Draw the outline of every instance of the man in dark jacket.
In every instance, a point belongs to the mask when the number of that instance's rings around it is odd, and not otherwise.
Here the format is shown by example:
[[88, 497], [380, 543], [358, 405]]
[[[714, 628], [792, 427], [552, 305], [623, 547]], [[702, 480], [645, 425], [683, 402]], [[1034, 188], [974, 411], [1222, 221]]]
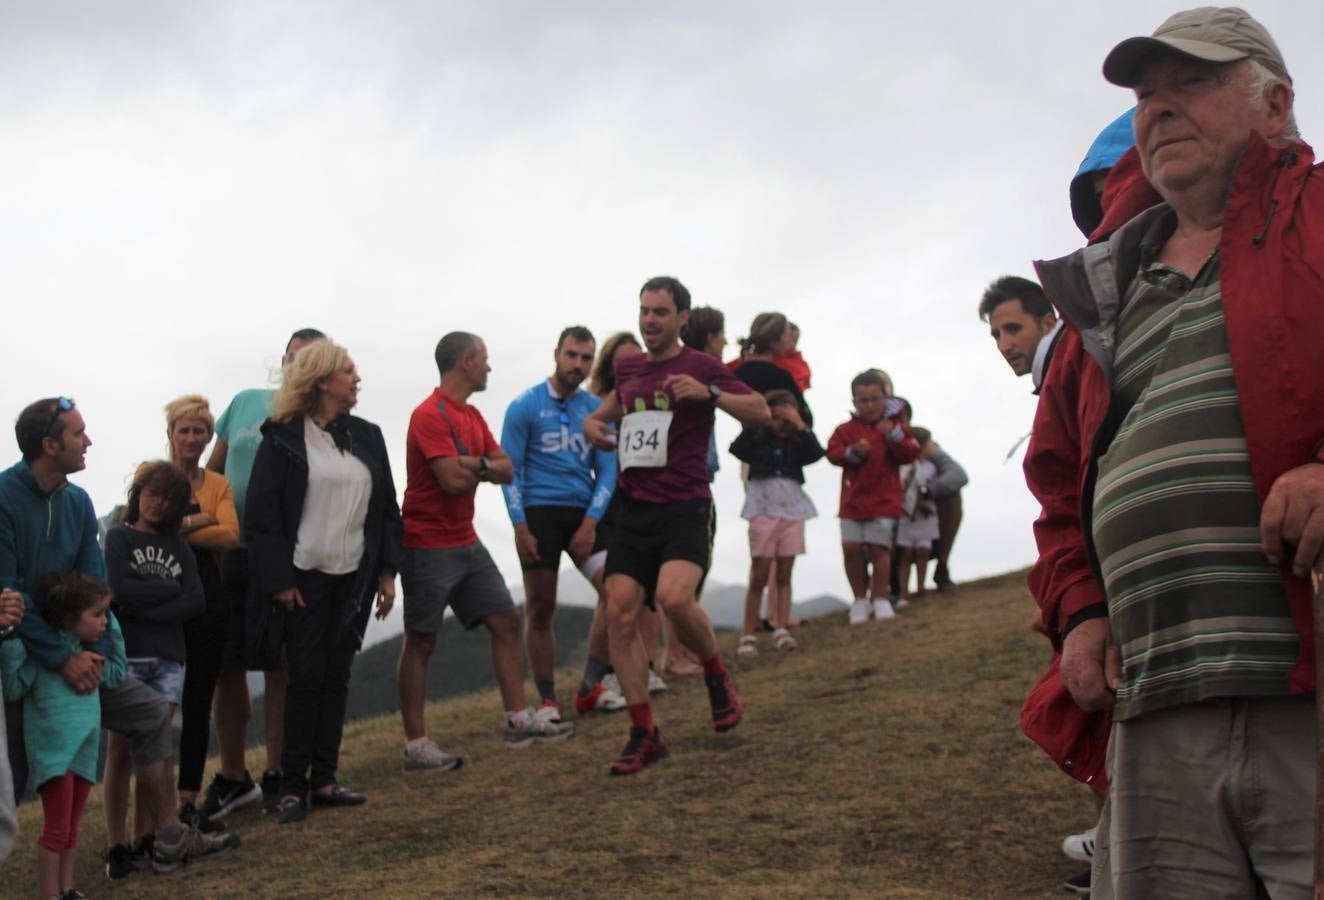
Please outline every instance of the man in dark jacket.
[[[1108, 241], [1039, 267], [1040, 278], [1082, 352], [1059, 352], [1039, 407], [1025, 472], [1045, 511], [1035, 528], [1041, 556], [1030, 579], [1046, 630], [1062, 647], [1061, 677], [1082, 709], [1113, 709], [1109, 796], [1099, 828], [1092, 885], [1095, 897], [1164, 896], [1307, 896], [1310, 890], [1315, 764], [1314, 667], [1308, 570], [1324, 539], [1324, 374], [1315, 355], [1324, 339], [1324, 179], [1295, 132], [1290, 78], [1273, 39], [1242, 10], [1207, 8], [1174, 15], [1152, 36], [1124, 41], [1110, 53], [1103, 69], [1113, 83], [1135, 88], [1137, 153], [1144, 172], [1165, 201], [1124, 225]], [[1141, 824], [1147, 840], [1118, 840]]]

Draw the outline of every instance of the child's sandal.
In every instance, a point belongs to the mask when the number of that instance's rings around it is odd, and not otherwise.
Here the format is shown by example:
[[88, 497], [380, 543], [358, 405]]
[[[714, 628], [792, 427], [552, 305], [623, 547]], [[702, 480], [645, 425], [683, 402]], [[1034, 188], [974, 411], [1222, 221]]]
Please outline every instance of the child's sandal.
[[774, 632], [773, 639], [774, 645], [776, 649], [784, 651], [792, 650], [797, 648], [798, 644], [794, 637], [784, 628], [779, 628]]
[[740, 638], [737, 650], [737, 656], [742, 657], [752, 657], [758, 655], [757, 643], [757, 639], [755, 635], [744, 635]]

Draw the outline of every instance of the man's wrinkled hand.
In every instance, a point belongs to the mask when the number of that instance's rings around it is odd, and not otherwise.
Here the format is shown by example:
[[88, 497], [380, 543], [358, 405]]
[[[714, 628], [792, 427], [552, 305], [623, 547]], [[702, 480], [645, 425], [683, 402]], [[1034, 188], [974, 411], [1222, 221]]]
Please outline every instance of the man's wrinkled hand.
[[1291, 560], [1293, 574], [1304, 579], [1319, 559], [1324, 544], [1324, 464], [1308, 463], [1285, 472], [1274, 481], [1262, 508], [1260, 527], [1263, 549], [1270, 562], [1277, 564], [1285, 557], [1286, 546], [1295, 546], [1295, 554]]
[[78, 694], [89, 694], [98, 689], [101, 678], [104, 657], [97, 653], [85, 650], [71, 655], [62, 668], [61, 675]]
[[1102, 617], [1085, 620], [1069, 632], [1063, 644], [1060, 670], [1062, 678], [1078, 706], [1087, 711], [1111, 709], [1115, 702], [1115, 693], [1121, 681], [1121, 660], [1119, 650], [1113, 639], [1109, 619]]

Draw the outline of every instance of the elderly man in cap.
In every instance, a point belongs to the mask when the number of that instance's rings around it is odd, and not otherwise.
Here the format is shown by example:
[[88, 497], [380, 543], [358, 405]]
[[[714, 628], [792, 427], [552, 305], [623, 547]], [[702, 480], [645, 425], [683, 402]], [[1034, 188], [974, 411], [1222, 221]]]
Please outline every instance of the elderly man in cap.
[[[1094, 897], [1309, 897], [1312, 872], [1316, 741], [1310, 571], [1324, 541], [1324, 174], [1295, 130], [1292, 83], [1280, 52], [1265, 29], [1242, 10], [1203, 8], [1174, 15], [1152, 35], [1123, 41], [1105, 59], [1105, 78], [1134, 90], [1136, 148], [1142, 168], [1163, 201], [1130, 220], [1107, 240], [1038, 267], [1046, 292], [1087, 352], [1054, 358], [1034, 429], [1059, 438], [1051, 453], [1026, 462], [1027, 479], [1046, 509], [1035, 528], [1041, 556], [1031, 581], [1046, 629], [1062, 646], [1061, 675], [1079, 707], [1114, 711], [1108, 768], [1112, 786], [1101, 820], [1092, 873]], [[1059, 405], [1049, 395], [1075, 398]]]

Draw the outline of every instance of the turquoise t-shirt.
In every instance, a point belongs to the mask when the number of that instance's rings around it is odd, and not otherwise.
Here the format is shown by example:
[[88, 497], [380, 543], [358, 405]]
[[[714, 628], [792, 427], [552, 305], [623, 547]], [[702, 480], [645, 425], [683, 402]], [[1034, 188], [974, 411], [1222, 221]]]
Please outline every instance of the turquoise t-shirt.
[[237, 394], [216, 423], [216, 436], [228, 445], [224, 475], [231, 484], [236, 509], [242, 533], [246, 495], [252, 469], [261, 440], [260, 427], [269, 416], [274, 391], [267, 389], [248, 389]]

